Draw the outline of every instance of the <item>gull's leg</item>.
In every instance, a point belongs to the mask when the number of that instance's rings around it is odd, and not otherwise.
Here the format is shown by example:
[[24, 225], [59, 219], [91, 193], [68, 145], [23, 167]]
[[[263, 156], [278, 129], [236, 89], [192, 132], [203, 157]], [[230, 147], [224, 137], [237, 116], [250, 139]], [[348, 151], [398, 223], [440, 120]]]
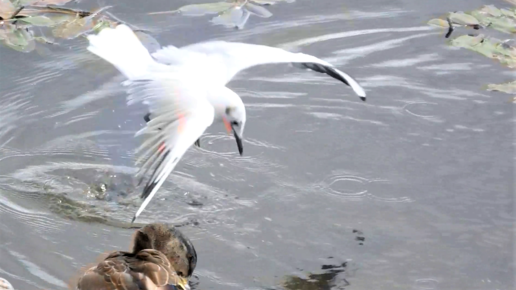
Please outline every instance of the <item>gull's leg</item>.
[[[150, 120], [150, 115], [151, 113], [150, 112], [148, 113], [143, 117], [147, 124]], [[158, 128], [158, 130], [161, 130], [161, 128]]]
[[148, 113], [145, 115], [144, 114], [143, 120], [144, 118], [145, 122], [149, 122], [150, 120], [150, 112]]

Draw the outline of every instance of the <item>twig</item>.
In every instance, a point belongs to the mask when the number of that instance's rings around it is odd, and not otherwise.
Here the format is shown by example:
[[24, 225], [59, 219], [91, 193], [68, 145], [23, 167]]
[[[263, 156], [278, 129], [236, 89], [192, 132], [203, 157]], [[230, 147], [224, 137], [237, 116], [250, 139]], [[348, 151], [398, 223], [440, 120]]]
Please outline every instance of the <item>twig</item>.
[[89, 16], [95, 17], [105, 10], [112, 8], [112, 6], [105, 6], [91, 13]]
[[48, 6], [46, 7], [30, 6], [25, 9], [25, 13], [23, 14], [30, 12], [29, 16], [30, 15], [32, 14], [49, 13], [59, 13], [66, 14], [77, 15], [81, 18], [87, 17], [93, 14], [92, 12], [65, 8]]
[[169, 14], [178, 14], [182, 11], [178, 10], [174, 10], [170, 11], [166, 11], [154, 12], [147, 13], [147, 15], [152, 15]]
[[445, 38], [449, 38], [454, 30], [453, 25], [449, 17], [446, 18], [448, 23], [449, 27], [447, 34], [446, 33]]
[[26, 6], [22, 6], [20, 7], [16, 10], [15, 11], [10, 17], [9, 19], [11, 19], [17, 16], [25, 7]]
[[128, 26], [135, 32], [139, 31], [147, 33], [151, 31], [145, 29], [141, 29], [133, 25], [122, 20], [116, 16], [112, 13], [108, 11], [107, 11], [103, 14], [105, 14], [120, 24], [124, 24]]

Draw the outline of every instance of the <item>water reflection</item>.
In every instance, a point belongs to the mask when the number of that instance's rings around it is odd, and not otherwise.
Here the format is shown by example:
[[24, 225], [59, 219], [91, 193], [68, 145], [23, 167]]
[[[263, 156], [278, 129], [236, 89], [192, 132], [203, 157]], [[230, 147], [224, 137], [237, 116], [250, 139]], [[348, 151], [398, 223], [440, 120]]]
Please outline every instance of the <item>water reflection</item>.
[[325, 272], [316, 274], [310, 273], [304, 278], [297, 276], [287, 276], [282, 286], [286, 289], [291, 290], [315, 290], [344, 289], [351, 284], [343, 277], [342, 273], [344, 273], [347, 267], [347, 262], [343, 263], [338, 265], [324, 265], [320, 268]]

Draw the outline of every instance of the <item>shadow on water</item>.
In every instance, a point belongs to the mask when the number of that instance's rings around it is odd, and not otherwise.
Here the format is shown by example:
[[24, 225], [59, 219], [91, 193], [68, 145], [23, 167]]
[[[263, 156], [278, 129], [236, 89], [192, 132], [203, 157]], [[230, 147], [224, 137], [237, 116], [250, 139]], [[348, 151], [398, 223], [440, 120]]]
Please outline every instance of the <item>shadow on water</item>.
[[324, 273], [311, 273], [307, 274], [305, 278], [297, 276], [288, 276], [284, 278], [284, 282], [282, 284], [283, 288], [287, 290], [319, 290], [342, 289], [346, 289], [347, 286], [350, 286], [350, 283], [343, 277], [343, 273], [347, 270], [347, 261], [339, 265], [324, 265], [320, 268]]
[[[350, 284], [345, 277], [348, 270], [348, 262], [342, 262], [344, 263], [334, 265], [329, 264], [322, 265], [319, 273], [306, 273], [298, 275], [288, 275], [281, 278], [277, 286], [259, 288], [257, 289], [270, 290], [275, 290], [279, 289], [290, 290], [334, 290], [338, 289], [340, 290], [349, 289]], [[190, 282], [191, 289], [203, 289], [198, 276], [194, 274]], [[333, 257], [329, 257], [330, 260]], [[357, 270], [352, 270], [352, 272]]]

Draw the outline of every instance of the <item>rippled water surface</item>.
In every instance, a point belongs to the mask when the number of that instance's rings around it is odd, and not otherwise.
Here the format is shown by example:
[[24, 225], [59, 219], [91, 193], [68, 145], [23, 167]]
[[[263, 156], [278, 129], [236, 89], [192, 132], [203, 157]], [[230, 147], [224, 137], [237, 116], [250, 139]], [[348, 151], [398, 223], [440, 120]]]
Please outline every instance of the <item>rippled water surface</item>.
[[[212, 25], [209, 17], [187, 17], [176, 15], [145, 15], [151, 11], [170, 10], [199, 1], [129, 1], [106, 1], [112, 13], [138, 27], [147, 29], [160, 43], [180, 46], [208, 39], [219, 39], [264, 44], [312, 54], [327, 60], [355, 77], [368, 92], [368, 102], [362, 103], [349, 88], [323, 75], [282, 65], [259, 66], [241, 73], [228, 86], [238, 92], [248, 106], [244, 157], [238, 156], [234, 140], [225, 134], [222, 126], [210, 128], [203, 139], [203, 149], [191, 148], [138, 221], [142, 223], [161, 221], [177, 224], [193, 240], [200, 258], [192, 285], [197, 289], [355, 289], [514, 289], [514, 196], [513, 107], [509, 95], [483, 91], [482, 85], [515, 79], [505, 68], [474, 53], [446, 46], [443, 32], [426, 26], [427, 21], [449, 11], [475, 9], [486, 2], [478, 0], [435, 1], [407, 0], [298, 1], [270, 6], [271, 18], [251, 17], [242, 30]], [[86, 51], [87, 40], [81, 38], [26, 55], [0, 46], [0, 276], [8, 279], [18, 289], [64, 289], [80, 269], [107, 251], [128, 248], [133, 230], [126, 227], [140, 202], [134, 178], [133, 151], [140, 143], [132, 136], [143, 125], [144, 105], [127, 106], [120, 76], [114, 68]], [[82, 1], [79, 6], [89, 10], [96, 1]], [[497, 0], [493, 4], [503, 6], [505, 2]]]

